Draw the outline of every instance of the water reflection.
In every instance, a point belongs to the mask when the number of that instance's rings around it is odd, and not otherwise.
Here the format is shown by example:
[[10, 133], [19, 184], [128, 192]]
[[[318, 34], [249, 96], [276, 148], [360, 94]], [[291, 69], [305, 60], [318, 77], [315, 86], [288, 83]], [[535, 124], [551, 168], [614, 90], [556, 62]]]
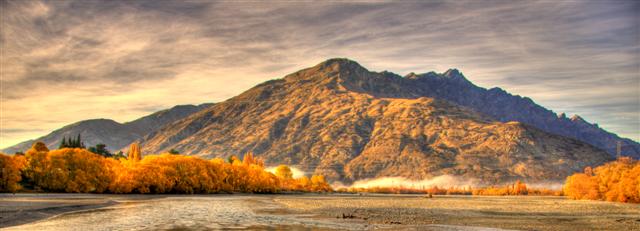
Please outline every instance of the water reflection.
[[273, 208], [274, 204], [268, 202], [263, 198], [228, 196], [196, 196], [194, 197], [173, 197], [145, 200], [119, 200], [120, 204], [99, 209], [69, 213], [34, 223], [7, 228], [7, 230], [105, 230], [218, 230], [306, 230], [363, 229], [357, 224], [341, 224], [328, 221], [307, 219], [303, 216], [265, 213], [256, 211], [267, 211]]

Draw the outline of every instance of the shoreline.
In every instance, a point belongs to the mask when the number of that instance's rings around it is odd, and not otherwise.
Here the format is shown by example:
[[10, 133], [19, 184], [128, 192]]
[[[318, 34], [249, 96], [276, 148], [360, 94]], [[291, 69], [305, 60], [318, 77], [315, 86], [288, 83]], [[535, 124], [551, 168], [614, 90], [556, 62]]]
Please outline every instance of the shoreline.
[[[119, 204], [117, 201], [109, 199], [87, 198], [74, 201], [68, 201], [64, 198], [38, 199], [38, 197], [34, 197], [35, 200], [5, 200], [8, 198], [12, 198], [12, 196], [1, 195], [0, 198], [1, 205], [0, 206], [0, 228], [4, 228], [26, 224], [52, 218], [58, 216], [68, 213], [85, 211], [97, 209]], [[45, 196], [51, 194], [41, 194], [38, 196]], [[15, 196], [21, 196], [23, 195], [17, 194]], [[60, 200], [66, 200], [63, 202]]]
[[[100, 217], [104, 214], [117, 214], [122, 210], [134, 211], [138, 208], [167, 213], [157, 219], [162, 228], [171, 227], [173, 223], [162, 223], [168, 220], [177, 219], [184, 223], [184, 230], [190, 230], [201, 226], [213, 225], [218, 228], [267, 229], [278, 227], [305, 227], [320, 230], [373, 229], [470, 230], [506, 230], [510, 229], [539, 230], [583, 230], [588, 229], [611, 230], [640, 229], [640, 206], [633, 204], [597, 201], [577, 201], [555, 196], [480, 196], [440, 195], [429, 199], [419, 195], [377, 194], [358, 195], [350, 194], [208, 194], [204, 195], [166, 194], [153, 195], [121, 194], [21, 193], [15, 194], [0, 194], [0, 230], [40, 229], [54, 223], [59, 228], [84, 224], [88, 230], [95, 230], [97, 223], [88, 221], [86, 217]], [[248, 226], [235, 218], [236, 216], [259, 217], [261, 222]], [[150, 225], [133, 220], [124, 222], [116, 228], [129, 228]], [[180, 215], [164, 211], [164, 207], [177, 209]], [[184, 212], [193, 213], [180, 220]], [[235, 214], [238, 209], [245, 212]], [[211, 214], [225, 214], [220, 217]]]

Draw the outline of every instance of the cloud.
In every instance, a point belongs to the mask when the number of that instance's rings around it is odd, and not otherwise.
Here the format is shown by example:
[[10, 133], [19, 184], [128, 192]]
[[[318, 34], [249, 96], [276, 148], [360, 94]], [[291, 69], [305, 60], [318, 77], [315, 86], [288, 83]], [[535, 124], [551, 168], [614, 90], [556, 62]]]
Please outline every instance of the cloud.
[[[499, 86], [513, 93], [526, 96], [555, 111], [577, 114], [613, 132], [640, 140], [640, 28], [639, 3], [634, 1], [558, 1], [440, 1], [418, 2], [291, 2], [123, 1], [10, 1], [1, 1], [0, 60], [0, 127], [51, 130], [82, 119], [109, 118], [122, 122], [134, 119], [160, 108], [181, 104], [221, 101], [266, 80], [273, 79], [333, 57], [348, 57], [375, 71], [389, 70], [403, 75], [409, 72], [441, 71], [454, 67], [463, 71], [468, 78], [479, 86], [490, 87]], [[32, 132], [1, 134], [0, 146], [4, 147], [35, 136]], [[55, 122], [38, 123], [44, 118]], [[24, 122], [25, 117], [35, 122]]]

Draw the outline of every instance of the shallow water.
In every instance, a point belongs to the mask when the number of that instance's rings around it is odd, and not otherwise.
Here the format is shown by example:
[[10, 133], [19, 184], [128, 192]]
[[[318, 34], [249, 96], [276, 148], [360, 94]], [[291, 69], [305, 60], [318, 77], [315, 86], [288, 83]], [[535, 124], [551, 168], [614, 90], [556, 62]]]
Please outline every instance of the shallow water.
[[262, 197], [232, 196], [199, 196], [189, 197], [179, 196], [145, 200], [119, 200], [120, 204], [97, 209], [71, 212], [33, 223], [6, 228], [6, 230], [80, 230], [84, 231], [93, 230], [209, 230], [213, 229], [256, 230], [303, 230], [364, 229], [357, 224], [342, 224], [308, 218], [303, 214], [292, 215], [282, 214], [275, 215], [255, 211], [277, 209], [273, 203], [269, 203], [269, 199]]

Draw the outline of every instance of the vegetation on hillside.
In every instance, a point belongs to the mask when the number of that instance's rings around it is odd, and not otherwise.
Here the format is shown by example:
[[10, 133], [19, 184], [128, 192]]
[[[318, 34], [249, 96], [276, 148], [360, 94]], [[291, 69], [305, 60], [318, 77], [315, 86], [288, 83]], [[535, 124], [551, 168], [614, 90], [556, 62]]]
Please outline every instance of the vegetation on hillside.
[[[322, 176], [304, 177], [296, 179], [289, 177], [280, 177], [264, 170], [264, 162], [254, 157], [251, 153], [245, 154], [243, 160], [233, 157], [231, 163], [218, 158], [210, 160], [206, 160], [196, 157], [169, 154], [149, 155], [142, 158], [138, 144], [132, 144], [128, 158], [115, 159], [102, 156], [82, 148], [64, 148], [50, 151], [43, 143], [38, 142], [23, 156], [18, 155], [10, 156], [0, 154], [1, 181], [0, 192], [15, 192], [23, 186], [49, 192], [98, 193], [226, 193], [235, 192], [258, 193], [273, 193], [290, 191], [311, 192], [326, 192], [332, 190]], [[283, 166], [283, 172], [289, 167]]]
[[589, 167], [585, 168], [584, 173], [578, 173], [568, 177], [563, 188], [564, 193], [570, 198], [576, 199], [602, 200], [623, 202], [640, 203], [640, 161], [632, 159], [628, 157], [622, 157], [617, 160], [605, 164], [594, 169]]

